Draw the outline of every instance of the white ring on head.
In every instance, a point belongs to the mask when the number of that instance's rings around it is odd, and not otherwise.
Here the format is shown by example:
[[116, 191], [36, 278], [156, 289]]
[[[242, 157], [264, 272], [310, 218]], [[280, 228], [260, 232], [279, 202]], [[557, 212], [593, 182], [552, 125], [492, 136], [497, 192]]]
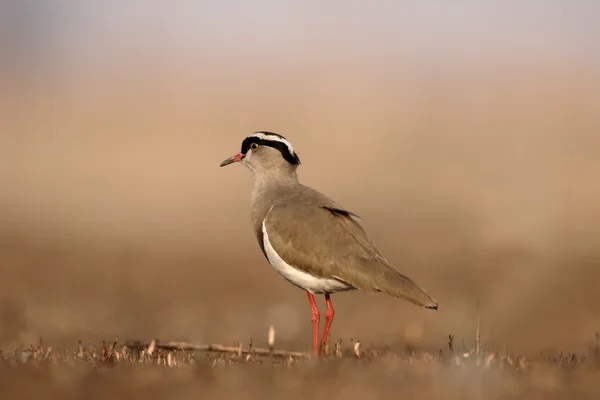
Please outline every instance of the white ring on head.
[[262, 132], [256, 132], [247, 137], [255, 137], [259, 139], [266, 140], [275, 141], [280, 142], [286, 145], [289, 151], [292, 155], [295, 155], [295, 153], [292, 145], [287, 139], [274, 135], [267, 134]]

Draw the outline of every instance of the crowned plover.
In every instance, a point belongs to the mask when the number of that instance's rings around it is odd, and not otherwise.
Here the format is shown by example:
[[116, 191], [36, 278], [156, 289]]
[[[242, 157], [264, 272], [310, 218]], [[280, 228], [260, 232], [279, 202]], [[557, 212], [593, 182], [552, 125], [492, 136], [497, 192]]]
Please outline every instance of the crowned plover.
[[[243, 140], [240, 152], [222, 162], [220, 167], [239, 162], [252, 171], [254, 178], [251, 205], [251, 221], [260, 247], [272, 267], [287, 281], [306, 291], [312, 312], [313, 334], [313, 351], [315, 355], [319, 354], [326, 342], [334, 315], [330, 294], [341, 291], [358, 290], [369, 292], [382, 292], [430, 309], [437, 309], [438, 303], [410, 279], [395, 269], [376, 247], [359, 223], [355, 214], [343, 208], [321, 193], [300, 183], [296, 173], [300, 160], [291, 143], [281, 135], [261, 130], [250, 135]], [[324, 294], [327, 308], [324, 328], [320, 344], [318, 340], [320, 315], [313, 294]]]

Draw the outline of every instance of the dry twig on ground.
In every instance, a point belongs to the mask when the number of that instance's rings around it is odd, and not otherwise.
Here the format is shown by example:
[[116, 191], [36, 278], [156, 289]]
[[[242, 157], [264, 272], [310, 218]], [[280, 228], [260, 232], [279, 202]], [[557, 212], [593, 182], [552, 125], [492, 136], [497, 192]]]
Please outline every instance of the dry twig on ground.
[[170, 350], [187, 350], [209, 352], [215, 352], [239, 354], [250, 354], [270, 356], [288, 358], [286, 357], [305, 358], [310, 358], [310, 354], [302, 352], [288, 351], [284, 350], [250, 347], [252, 348], [244, 349], [240, 346], [226, 346], [218, 344], [196, 344], [184, 342], [166, 341], [149, 341], [129, 340], [124, 345], [130, 348], [146, 348], [153, 343], [155, 348], [158, 348]]

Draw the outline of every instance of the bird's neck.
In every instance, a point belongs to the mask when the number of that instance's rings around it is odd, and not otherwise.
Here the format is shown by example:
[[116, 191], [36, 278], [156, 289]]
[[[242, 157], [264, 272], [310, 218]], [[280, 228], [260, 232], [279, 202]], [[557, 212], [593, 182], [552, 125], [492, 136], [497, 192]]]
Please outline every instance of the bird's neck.
[[262, 171], [254, 174], [254, 190], [262, 190], [278, 188], [284, 188], [287, 186], [292, 186], [298, 184], [299, 180], [295, 168], [287, 168], [285, 169], [274, 169]]
[[283, 193], [293, 188], [299, 184], [298, 177], [294, 169], [293, 171], [270, 171], [260, 174], [255, 174], [252, 195], [252, 217], [253, 223], [262, 223], [262, 221], [272, 206]]

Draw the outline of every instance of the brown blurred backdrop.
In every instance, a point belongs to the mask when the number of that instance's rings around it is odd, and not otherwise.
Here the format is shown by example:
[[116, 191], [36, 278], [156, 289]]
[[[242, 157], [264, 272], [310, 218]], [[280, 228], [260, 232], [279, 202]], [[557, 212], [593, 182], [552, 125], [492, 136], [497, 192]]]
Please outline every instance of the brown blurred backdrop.
[[158, 338], [227, 343], [252, 337], [257, 345], [265, 345], [268, 326], [274, 324], [280, 345], [306, 349], [310, 344], [310, 316], [305, 294], [276, 276], [261, 254], [249, 225], [250, 173], [239, 166], [220, 170], [218, 163], [238, 150], [243, 137], [255, 130], [275, 130], [291, 140], [302, 158], [300, 178], [364, 218], [366, 228], [390, 260], [424, 287], [441, 303], [439, 312], [426, 311], [382, 295], [342, 294], [333, 297], [337, 313], [331, 338], [357, 338], [380, 346], [402, 344], [409, 340], [442, 346], [449, 333], [470, 345], [479, 301], [483, 341], [520, 350], [584, 346], [600, 328], [600, 75], [599, 29], [592, 20], [597, 4], [546, 2], [527, 10], [510, 1], [494, 7], [462, 1], [452, 5], [373, 5], [259, 2], [253, 5], [178, 1], [168, 8], [155, 2], [84, 5], [69, 1], [41, 2], [29, 7], [15, 1], [2, 6], [0, 169], [0, 349], [36, 341], [39, 336], [55, 341], [94, 340], [101, 338]]

